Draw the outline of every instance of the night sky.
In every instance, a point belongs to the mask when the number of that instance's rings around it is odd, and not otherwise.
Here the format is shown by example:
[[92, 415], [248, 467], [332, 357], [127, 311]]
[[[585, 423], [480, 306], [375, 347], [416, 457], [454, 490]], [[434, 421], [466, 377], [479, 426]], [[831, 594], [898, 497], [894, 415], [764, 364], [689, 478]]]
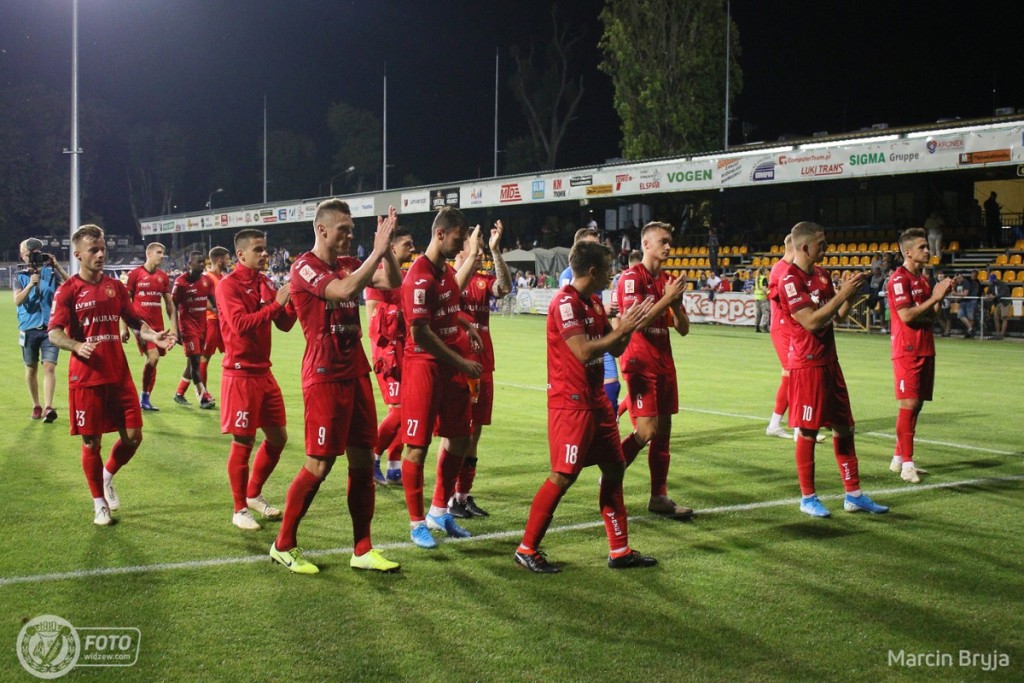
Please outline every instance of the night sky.
[[[129, 123], [178, 122], [201, 139], [218, 140], [230, 162], [247, 166], [239, 175], [255, 173], [253, 187], [223, 197], [224, 204], [237, 205], [261, 201], [261, 189], [254, 163], [262, 130], [262, 97], [269, 97], [269, 127], [307, 134], [322, 147], [320, 175], [331, 176], [326, 112], [338, 100], [381, 114], [384, 63], [388, 71], [389, 187], [411, 172], [430, 184], [492, 175], [494, 59], [496, 46], [502, 53], [500, 144], [528, 129], [506, 83], [512, 67], [508, 46], [539, 41], [549, 33], [548, 3], [529, 0], [511, 3], [288, 0], [80, 0], [80, 94], [123, 112]], [[733, 143], [742, 142], [740, 120], [756, 125], [748, 139], [771, 141], [783, 134], [854, 130], [884, 121], [893, 126], [990, 115], [994, 106], [1024, 107], [1024, 76], [1019, 55], [1024, 3], [953, 0], [945, 3], [801, 0], [732, 0], [732, 13], [741, 35], [744, 90], [734, 105]], [[7, 0], [0, 3], [0, 87], [31, 83], [66, 92], [70, 83], [71, 0]], [[586, 38], [577, 56], [587, 91], [577, 120], [570, 132], [560, 166], [588, 165], [618, 155], [618, 125], [609, 77], [598, 72], [601, 0], [560, 3], [561, 12]], [[183, 191], [182, 210], [200, 210], [210, 181], [196, 178]]]

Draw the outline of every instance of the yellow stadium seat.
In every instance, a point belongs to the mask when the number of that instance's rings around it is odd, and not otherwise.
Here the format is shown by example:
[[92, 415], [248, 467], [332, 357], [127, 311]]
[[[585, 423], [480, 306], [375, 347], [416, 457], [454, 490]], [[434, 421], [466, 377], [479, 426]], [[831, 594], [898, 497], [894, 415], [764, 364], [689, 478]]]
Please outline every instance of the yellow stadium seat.
[[845, 255], [841, 257], [840, 256], [839, 265], [841, 266], [845, 266], [849, 265], [849, 257]]
[[860, 242], [857, 246], [857, 251], [862, 253], [868, 251], [868, 247], [867, 243], [863, 242]]
[[687, 282], [686, 289], [688, 291], [693, 291], [695, 288], [695, 284], [692, 280]]
[[774, 254], [779, 253], [780, 249], [779, 245], [775, 244], [772, 244], [770, 248], [769, 253]]
[[1024, 298], [1024, 287], [1018, 286], [1012, 289], [1011, 296], [1014, 298]]
[[960, 250], [960, 246], [958, 240], [954, 240], [949, 243], [949, 244], [947, 248], [949, 251], [958, 251]]
[[703, 246], [698, 249], [697, 254], [700, 256], [704, 256], [708, 254], [708, 248], [705, 246]]
[[1003, 276], [1002, 280], [1007, 283], [1010, 283], [1016, 281], [1016, 275], [1015, 271], [1009, 270], [1003, 271]]
[[746, 255], [748, 252], [748, 248], [745, 244], [740, 247], [740, 252], [738, 252], [742, 255]]
[[1004, 254], [1000, 254], [996, 257], [994, 265], [999, 266], [1008, 264], [1008, 258], [1007, 254], [1003, 253]]
[[780, 261], [780, 258], [773, 258], [770, 265], [773, 266]]
[[1022, 265], [1022, 258], [1021, 254], [1014, 254], [1009, 257], [1008, 262], [1009, 265]]
[[932, 255], [929, 260], [929, 265], [938, 265], [940, 262], [940, 256], [938, 255]]
[[1024, 239], [1019, 239], [1015, 242], [1014, 249], [1015, 250], [1020, 251], [1024, 250]]
[[726, 255], [730, 253], [731, 249], [729, 246], [722, 246], [719, 253], [723, 255]]
[[875, 252], [879, 250], [879, 246], [877, 242], [873, 242], [868, 245], [868, 251], [873, 252]]
[[730, 259], [728, 257], [720, 259], [720, 265], [724, 267], [728, 267], [731, 263]]
[[989, 272], [986, 270], [979, 270], [978, 273], [978, 280], [983, 282], [987, 280], [988, 278]]

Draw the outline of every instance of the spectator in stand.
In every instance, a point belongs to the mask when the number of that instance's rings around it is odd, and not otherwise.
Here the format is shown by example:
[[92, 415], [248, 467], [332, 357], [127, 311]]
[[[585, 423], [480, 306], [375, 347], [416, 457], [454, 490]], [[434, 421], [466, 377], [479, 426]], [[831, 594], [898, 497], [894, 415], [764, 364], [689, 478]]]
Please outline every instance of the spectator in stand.
[[533, 288], [537, 287], [537, 279], [532, 271], [527, 271], [526, 275], [528, 287]]
[[931, 256], [938, 256], [941, 263], [942, 255], [942, 240], [945, 224], [940, 211], [934, 210], [924, 222], [924, 228], [927, 234], [927, 239], [929, 250]]
[[731, 284], [731, 291], [736, 292], [740, 292], [744, 291], [744, 280], [740, 276], [738, 271], [734, 274], [734, 278]]
[[[949, 337], [952, 320], [951, 311], [951, 298], [948, 296], [942, 300], [937, 318], [938, 323], [942, 329], [941, 334], [942, 337]], [[949, 279], [949, 275], [945, 272], [940, 272], [936, 279], [936, 283]]]
[[553, 273], [547, 273], [544, 280], [544, 287], [550, 289], [554, 289], [558, 287], [558, 282]]
[[973, 270], [968, 278], [958, 275], [955, 291], [960, 302], [958, 314], [958, 318], [966, 330], [965, 338], [970, 339], [975, 336], [974, 323], [977, 310], [978, 298], [980, 294], [980, 284], [977, 278], [978, 270]]
[[715, 229], [712, 225], [709, 229], [707, 245], [708, 250], [710, 267], [716, 277], [718, 273], [718, 260], [719, 238]]
[[731, 282], [727, 277], [719, 278], [719, 282], [716, 288], [716, 292], [723, 293], [732, 291], [732, 287]]
[[516, 292], [520, 289], [529, 289], [529, 282], [525, 274], [521, 270], [516, 272], [516, 276], [515, 280], [516, 286]]
[[704, 287], [708, 292], [709, 301], [714, 301], [715, 294], [719, 289], [721, 282], [716, 270], [712, 269]]
[[1009, 299], [1010, 293], [1008, 285], [992, 273], [989, 277], [988, 290], [986, 298], [987, 305], [991, 305], [991, 312], [994, 323], [992, 339], [999, 340], [1004, 339], [1008, 323], [1008, 319], [1012, 313]]
[[770, 303], [768, 299], [768, 288], [769, 286], [768, 275], [764, 266], [757, 269], [754, 279], [755, 321], [755, 333], [769, 332], [771, 323], [771, 318]]
[[997, 201], [997, 193], [993, 190], [984, 204], [986, 229], [991, 247], [996, 247], [1000, 244], [1002, 228], [1001, 213], [1001, 206]]

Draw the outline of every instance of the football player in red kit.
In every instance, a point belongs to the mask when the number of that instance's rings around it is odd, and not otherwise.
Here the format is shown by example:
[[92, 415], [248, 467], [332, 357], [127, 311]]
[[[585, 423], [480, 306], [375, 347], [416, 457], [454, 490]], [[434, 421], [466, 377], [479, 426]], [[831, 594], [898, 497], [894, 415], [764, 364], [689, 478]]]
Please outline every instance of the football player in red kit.
[[200, 359], [204, 345], [206, 328], [206, 313], [208, 308], [216, 306], [213, 296], [214, 288], [213, 281], [204, 273], [205, 257], [201, 252], [194, 251], [189, 253], [188, 271], [179, 276], [174, 282], [172, 290], [172, 298], [177, 310], [178, 339], [186, 356], [187, 363], [173, 400], [180, 405], [190, 405], [184, 395], [190, 383], [195, 385], [196, 393], [202, 409], [211, 409], [215, 407], [215, 402], [202, 381], [200, 369]]
[[[168, 316], [168, 329], [177, 330], [175, 307], [171, 295], [171, 284], [169, 276], [159, 268], [166, 252], [165, 246], [157, 241], [146, 246], [146, 263], [129, 272], [126, 285], [129, 295], [139, 309], [150, 328], [156, 331], [165, 330], [161, 307], [165, 308]], [[151, 402], [151, 394], [155, 384], [159, 359], [166, 354], [164, 350], [152, 342], [143, 342], [137, 338], [140, 353], [146, 357], [143, 373], [140, 406], [144, 411], [159, 411]], [[127, 343], [132, 334], [122, 320], [121, 331], [122, 342]]]

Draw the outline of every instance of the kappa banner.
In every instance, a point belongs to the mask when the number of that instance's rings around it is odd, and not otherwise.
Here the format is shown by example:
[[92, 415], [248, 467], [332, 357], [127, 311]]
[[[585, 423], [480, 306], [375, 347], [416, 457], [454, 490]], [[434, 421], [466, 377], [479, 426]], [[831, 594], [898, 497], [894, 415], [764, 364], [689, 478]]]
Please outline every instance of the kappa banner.
[[708, 292], [686, 291], [683, 297], [683, 304], [691, 323], [706, 323], [710, 322], [727, 325], [748, 326], [753, 326], [756, 313], [754, 299], [751, 294], [740, 292], [733, 292], [717, 293], [713, 301], [709, 300]]

